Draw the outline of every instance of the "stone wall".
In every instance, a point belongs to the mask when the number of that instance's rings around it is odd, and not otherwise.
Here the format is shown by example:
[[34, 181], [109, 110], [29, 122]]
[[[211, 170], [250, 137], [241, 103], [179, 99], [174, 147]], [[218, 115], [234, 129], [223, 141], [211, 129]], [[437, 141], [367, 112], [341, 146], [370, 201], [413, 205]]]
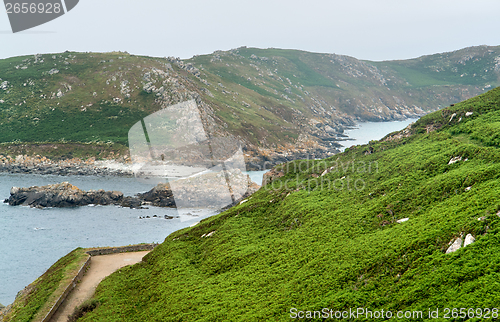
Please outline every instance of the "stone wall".
[[77, 274], [72, 281], [67, 287], [63, 293], [57, 300], [46, 315], [41, 321], [42, 322], [48, 322], [71, 292], [76, 286], [78, 282], [82, 280], [83, 276], [90, 264], [91, 256], [89, 256], [86, 261], [80, 269]]
[[89, 256], [85, 263], [80, 269], [77, 274], [72, 281], [67, 287], [61, 296], [57, 300], [52, 307], [45, 317], [40, 322], [48, 322], [52, 317], [71, 292], [76, 286], [79, 281], [81, 281], [86, 271], [90, 265], [92, 256], [115, 254], [115, 253], [132, 252], [152, 250], [159, 244], [144, 244], [142, 245], [134, 245], [130, 246], [101, 248], [97, 249], [92, 249], [86, 252]]
[[118, 253], [131, 252], [145, 251], [149, 250], [153, 250], [159, 244], [145, 244], [141, 245], [137, 245], [118, 247], [103, 248], [95, 249], [90, 250], [85, 253], [89, 254], [91, 256], [106, 255]]

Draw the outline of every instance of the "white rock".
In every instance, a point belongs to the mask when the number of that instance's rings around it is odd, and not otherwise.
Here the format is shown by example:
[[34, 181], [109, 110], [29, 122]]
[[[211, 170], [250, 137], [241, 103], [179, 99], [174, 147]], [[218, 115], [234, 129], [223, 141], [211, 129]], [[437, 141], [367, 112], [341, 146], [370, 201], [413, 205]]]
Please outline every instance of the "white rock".
[[461, 248], [462, 244], [462, 240], [461, 238], [457, 238], [449, 248], [447, 249], [446, 254], [454, 252]]
[[409, 218], [404, 218], [400, 219], [395, 222], [400, 223], [401, 223], [405, 222], [409, 220]]
[[11, 196], [12, 195], [16, 194], [19, 190], [21, 188], [17, 187], [12, 187], [10, 191]]
[[203, 234], [201, 237], [201, 238], [210, 237], [216, 232], [214, 231], [211, 232], [206, 234]]
[[449, 161], [448, 165], [449, 165], [453, 164], [462, 160], [462, 157], [460, 156], [456, 157], [454, 157]]
[[471, 234], [467, 234], [465, 238], [463, 247], [465, 247], [473, 243], [474, 241], [475, 243], [475, 239]]
[[333, 170], [334, 168], [334, 166], [333, 166], [329, 168], [324, 171], [321, 175], [322, 176], [326, 175], [327, 174]]
[[464, 191], [470, 191], [472, 187], [468, 187], [464, 189], [466, 190]]
[[472, 114], [473, 116], [473, 112], [468, 112], [464, 115], [467, 117], [471, 116]]
[[455, 113], [454, 112], [450, 118], [449, 122], [451, 122], [453, 119], [457, 114]]
[[246, 200], [243, 200], [239, 203], [240, 205], [248, 201], [248, 199], [244, 199]]

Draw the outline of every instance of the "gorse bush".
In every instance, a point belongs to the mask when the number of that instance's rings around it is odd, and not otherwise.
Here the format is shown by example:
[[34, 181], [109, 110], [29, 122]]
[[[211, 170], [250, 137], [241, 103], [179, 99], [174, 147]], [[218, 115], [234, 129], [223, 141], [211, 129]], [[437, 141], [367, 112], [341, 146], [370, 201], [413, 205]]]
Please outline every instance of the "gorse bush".
[[76, 307], [74, 312], [68, 317], [68, 322], [74, 322], [78, 320], [78, 319], [82, 317], [89, 312], [91, 312], [98, 307], [99, 303], [100, 302], [94, 299], [89, 299], [91, 300], [87, 300], [83, 303], [77, 307]]

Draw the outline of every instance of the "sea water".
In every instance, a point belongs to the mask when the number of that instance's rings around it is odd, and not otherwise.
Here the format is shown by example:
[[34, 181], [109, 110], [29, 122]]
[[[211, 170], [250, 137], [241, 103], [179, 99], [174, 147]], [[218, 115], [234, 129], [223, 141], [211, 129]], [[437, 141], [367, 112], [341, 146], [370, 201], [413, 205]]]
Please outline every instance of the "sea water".
[[369, 141], [374, 140], [379, 140], [388, 134], [397, 131], [401, 130], [405, 128], [411, 123], [415, 122], [418, 119], [407, 119], [402, 121], [382, 122], [360, 122], [352, 129], [345, 130], [344, 134], [348, 136], [349, 140], [344, 141], [340, 142], [344, 147], [339, 150], [343, 151], [347, 148], [356, 145], [361, 145], [369, 143]]

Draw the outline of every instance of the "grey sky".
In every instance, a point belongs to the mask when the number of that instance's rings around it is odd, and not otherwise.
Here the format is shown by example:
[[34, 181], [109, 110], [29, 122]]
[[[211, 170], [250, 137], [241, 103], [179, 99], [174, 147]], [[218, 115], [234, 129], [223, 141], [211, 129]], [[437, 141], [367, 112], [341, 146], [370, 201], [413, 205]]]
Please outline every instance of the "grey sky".
[[331, 1], [263, 0], [244, 1], [214, 0], [184, 0], [180, 1], [156, 0], [80, 0], [78, 6], [64, 16], [43, 25], [18, 34], [12, 34], [5, 9], [0, 11], [0, 58], [39, 53], [61, 52], [66, 50], [77, 51], [127, 51], [134, 54], [188, 58], [194, 55], [210, 53], [216, 50], [226, 50], [240, 46], [290, 48], [312, 51], [350, 55], [360, 59], [375, 60], [404, 59], [476, 45], [500, 45], [500, 39], [500, 1], [496, 0], [356, 0]]

